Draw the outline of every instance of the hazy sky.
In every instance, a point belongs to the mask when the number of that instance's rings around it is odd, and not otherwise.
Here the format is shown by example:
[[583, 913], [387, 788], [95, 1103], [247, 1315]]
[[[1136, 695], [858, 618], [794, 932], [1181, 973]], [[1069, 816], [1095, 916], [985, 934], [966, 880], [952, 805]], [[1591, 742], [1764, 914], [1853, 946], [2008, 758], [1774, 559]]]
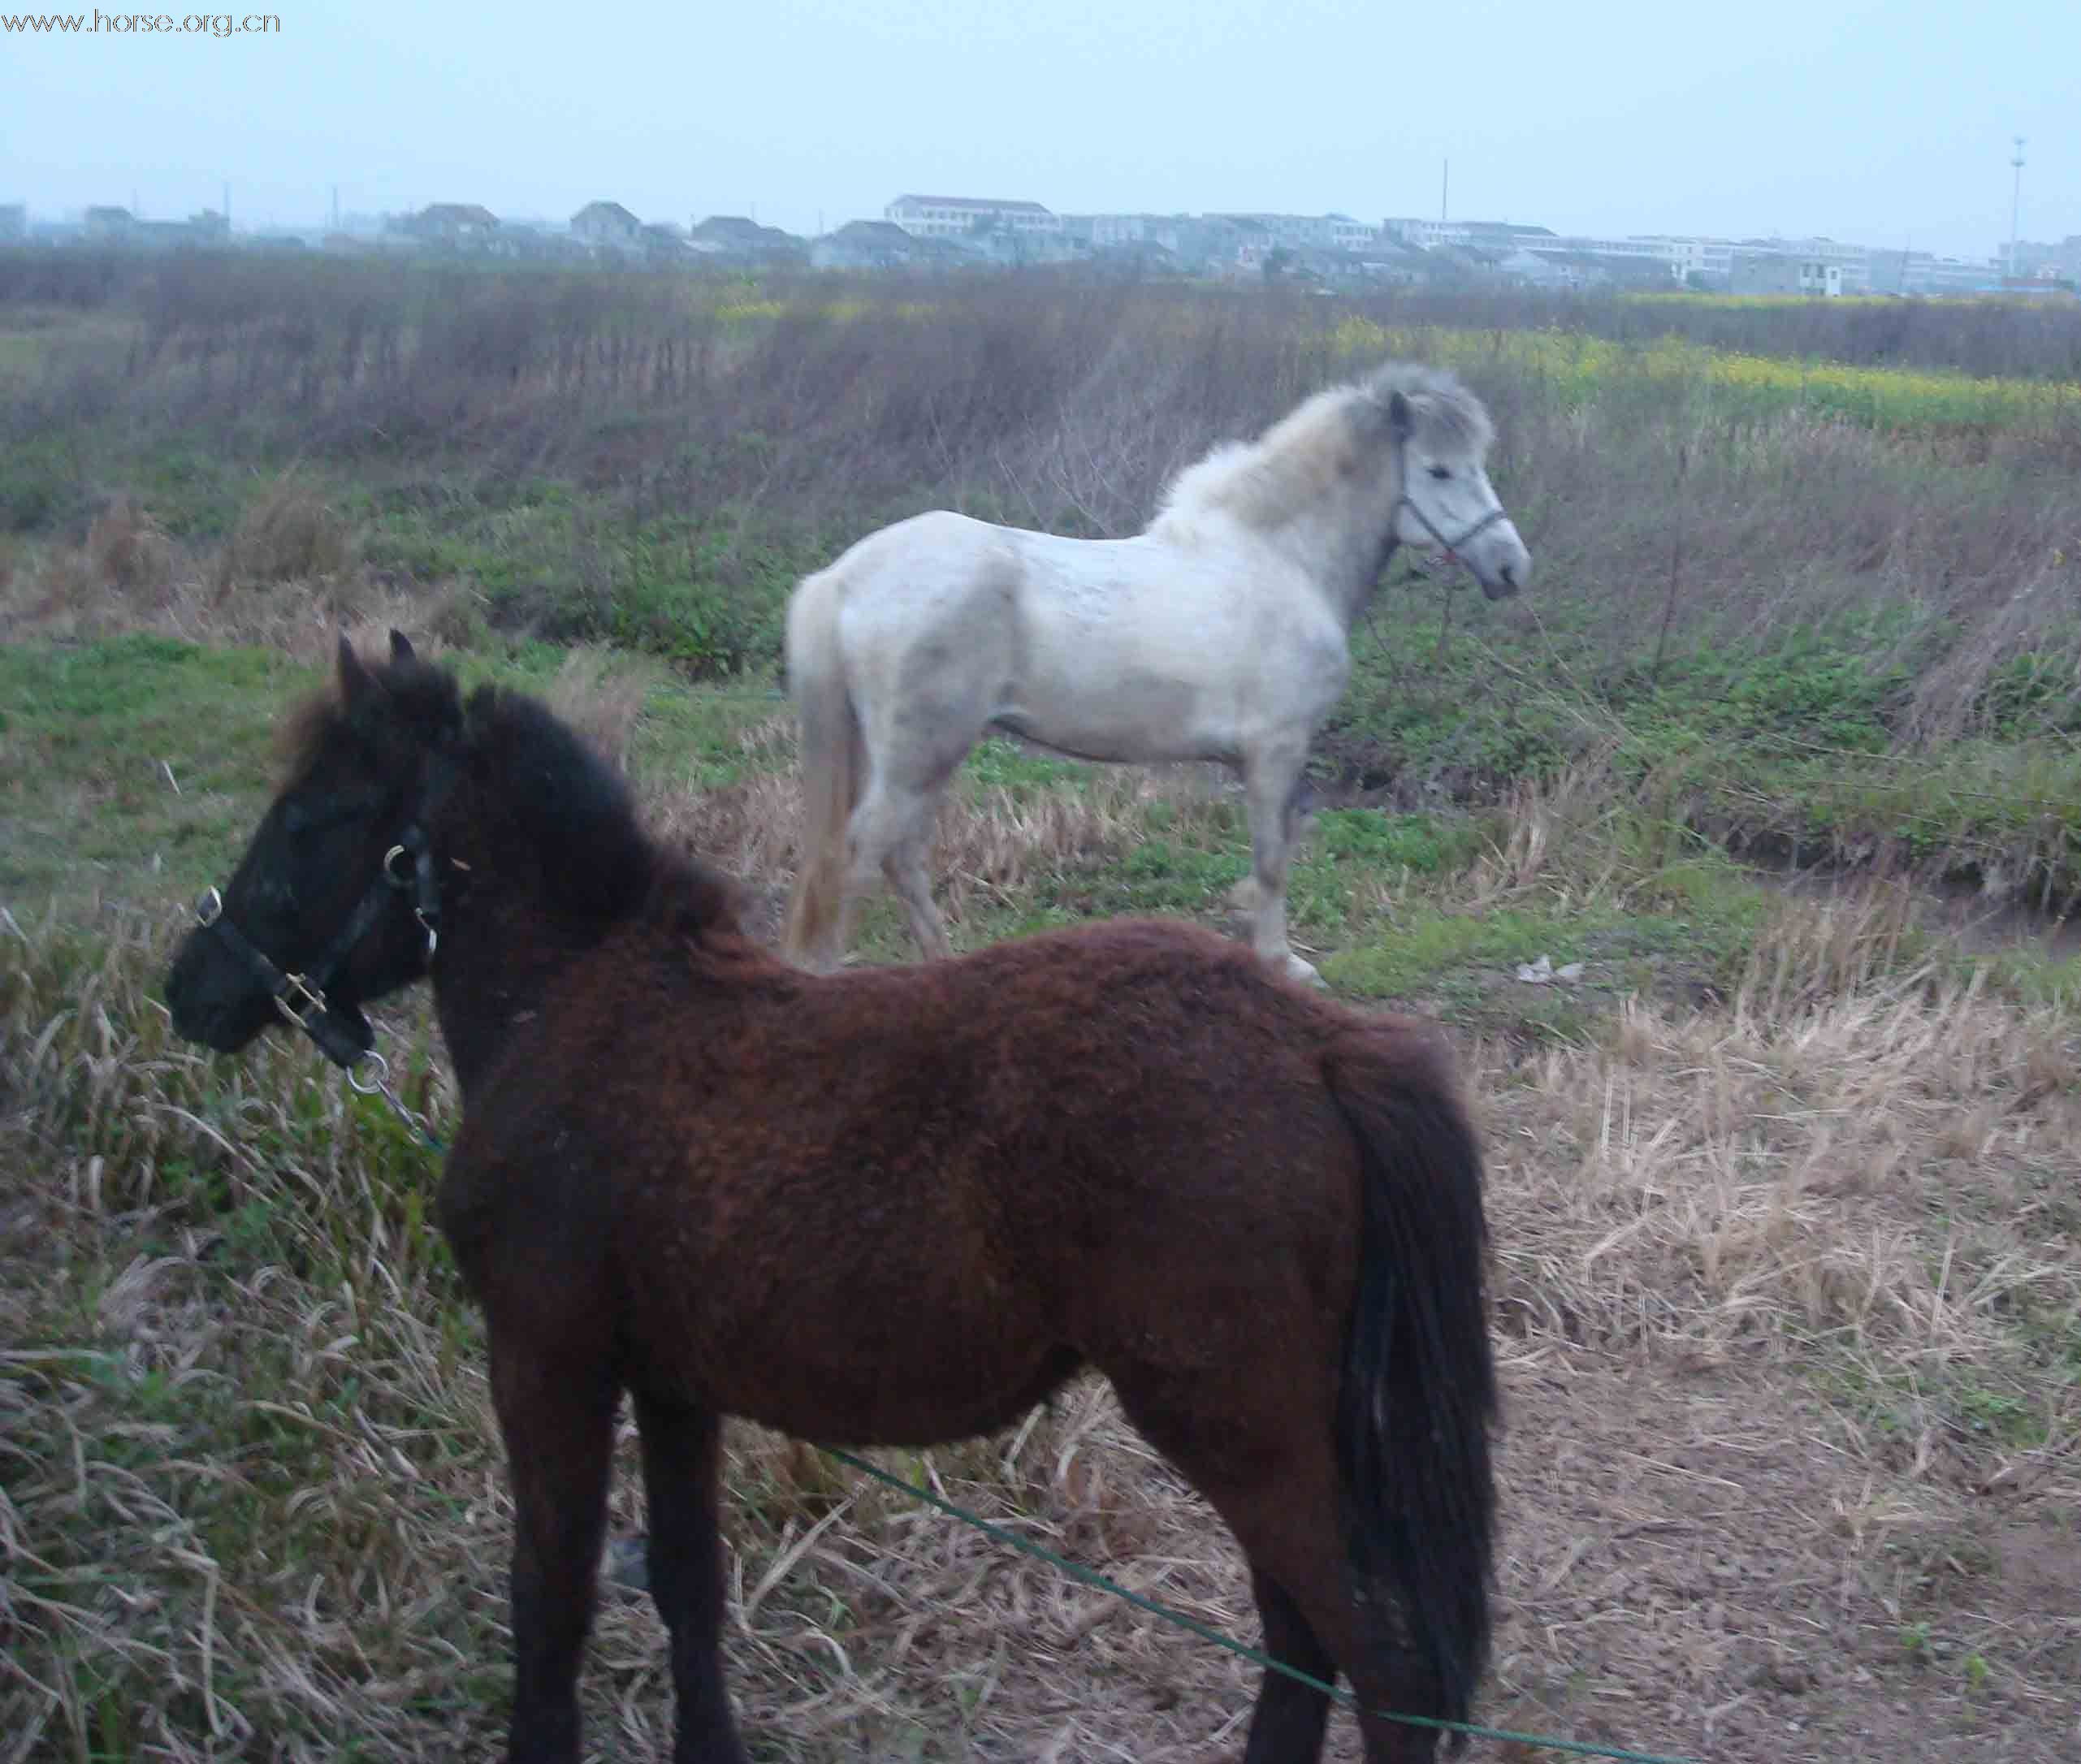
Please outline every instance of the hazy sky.
[[1451, 160], [1450, 212], [1584, 232], [1828, 233], [1847, 240], [1984, 257], [2010, 234], [2012, 136], [2027, 136], [2021, 230], [2040, 240], [2081, 232], [2081, 0], [2008, 0], [1979, 14], [1953, 0], [1744, 0], [1698, 7], [1663, 0], [729, 0], [729, 5], [512, 2], [462, 17], [332, 0], [238, 0], [279, 8], [279, 34], [0, 34], [0, 195], [46, 214], [133, 200], [154, 218], [216, 205], [228, 180], [235, 223], [318, 221], [336, 184], [343, 213], [476, 201], [504, 215], [565, 217], [591, 198], [615, 198], [648, 221], [744, 212], [798, 232], [871, 216], [902, 192], [1035, 199], [1059, 210], [1340, 210], [1364, 219], [1439, 211], [1441, 162]]

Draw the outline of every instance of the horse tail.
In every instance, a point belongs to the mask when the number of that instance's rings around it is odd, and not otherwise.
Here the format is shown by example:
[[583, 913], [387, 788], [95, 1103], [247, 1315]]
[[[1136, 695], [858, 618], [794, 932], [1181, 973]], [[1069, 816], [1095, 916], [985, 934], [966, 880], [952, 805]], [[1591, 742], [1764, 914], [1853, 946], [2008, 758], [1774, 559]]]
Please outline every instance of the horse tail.
[[840, 914], [848, 872], [847, 828], [859, 791], [863, 757], [860, 725], [848, 686], [838, 639], [839, 582], [836, 569], [827, 569], [805, 578], [788, 608], [785, 666], [789, 691], [797, 711], [803, 808], [801, 845], [785, 930], [784, 951], [790, 962], [807, 966], [828, 940]]
[[1362, 1162], [1360, 1261], [1343, 1355], [1335, 1442], [1343, 1485], [1348, 1553], [1361, 1586], [1399, 1599], [1410, 1645], [1427, 1664], [1435, 1707], [1400, 1711], [1464, 1723], [1487, 1661], [1495, 1504], [1490, 1434], [1499, 1403], [1486, 1296], [1486, 1229], [1481, 1148], [1442, 1046], [1411, 1038], [1386, 1051], [1377, 1028], [1330, 1049], [1325, 1078], [1358, 1139]]

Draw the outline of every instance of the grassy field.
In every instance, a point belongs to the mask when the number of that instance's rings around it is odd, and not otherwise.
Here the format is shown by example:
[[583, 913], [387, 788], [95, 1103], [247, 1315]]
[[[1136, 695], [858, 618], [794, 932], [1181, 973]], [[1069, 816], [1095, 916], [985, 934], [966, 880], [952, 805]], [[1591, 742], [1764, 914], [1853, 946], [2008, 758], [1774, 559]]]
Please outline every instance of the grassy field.
[[[880, 520], [939, 503], [1072, 533], [1132, 531], [1169, 472], [1386, 346], [1458, 365], [1497, 416], [1496, 480], [1540, 563], [1534, 592], [1498, 607], [1422, 578], [1384, 584], [1318, 764], [1317, 824], [1293, 880], [1294, 935], [1339, 992], [1433, 1012], [1454, 1032], [1488, 1135], [1508, 1405], [1501, 1632], [1483, 1719], [1705, 1759], [2071, 1758], [2081, 1742], [2081, 1218], [2070, 1148], [2081, 1119], [2081, 973], [2053, 938], [1961, 937], [1958, 913], [2061, 910], [2075, 893], [2081, 530], [2071, 331], [2044, 312], [1910, 314], [1891, 359], [1848, 313], [1527, 302], [1507, 312], [1030, 283], [799, 289], [202, 263], [151, 277], [0, 268], [0, 1757], [438, 1758], [488, 1753], [504, 1702], [507, 1503], [476, 1325], [426, 1213], [431, 1161], [389, 1115], [286, 1044], [229, 1062], [172, 1040], [156, 989], [194, 890], [224, 873], [272, 784], [276, 722], [319, 679], [335, 629], [400, 625], [465, 672], [540, 690], [621, 759], [656, 823], [781, 898], [795, 861], [793, 721], [775, 690], [777, 616], [794, 577]], [[1239, 1663], [783, 1442], [740, 1429], [729, 1456], [732, 1684], [759, 1758], [1205, 1758], [1237, 1751], [1252, 1680]], [[1229, 923], [1248, 850], [1234, 793], [1210, 772], [1088, 768], [993, 741], [972, 756], [942, 823], [935, 871], [960, 945], [1132, 910]], [[1087, 1383], [1014, 1433], [893, 1467], [1205, 1621], [1254, 1640], [1247, 1585], [1226, 1537]], [[588, 1713], [598, 1756], [666, 1755], [663, 1641], [647, 1599], [611, 1590], [588, 1663]], [[382, 1023], [407, 1096], [443, 1133], [456, 1104], [422, 997]], [[909, 957], [888, 902], [863, 916], [867, 959]], [[612, 1524], [641, 1530], [632, 1442], [623, 1442]]]

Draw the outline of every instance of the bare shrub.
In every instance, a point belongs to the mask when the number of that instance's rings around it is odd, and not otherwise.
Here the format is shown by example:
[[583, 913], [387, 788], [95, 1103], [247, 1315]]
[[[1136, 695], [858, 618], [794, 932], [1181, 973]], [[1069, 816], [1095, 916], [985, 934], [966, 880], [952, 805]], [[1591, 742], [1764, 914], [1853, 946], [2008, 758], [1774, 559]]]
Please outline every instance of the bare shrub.
[[354, 562], [355, 547], [348, 524], [315, 491], [293, 474], [284, 474], [268, 487], [245, 511], [219, 557], [216, 571], [218, 590], [301, 581], [318, 581], [344, 575]]
[[98, 629], [109, 609], [102, 579], [82, 548], [63, 545], [42, 547], [11, 571], [5, 590], [0, 592], [0, 629], [11, 637], [33, 629], [64, 636], [83, 634]]
[[89, 563], [108, 586], [128, 595], [145, 589], [166, 593], [179, 564], [175, 547], [162, 527], [136, 499], [126, 495], [116, 497], [94, 520], [88, 532], [84, 547]]
[[668, 677], [662, 664], [649, 658], [589, 645], [570, 650], [544, 696], [551, 709], [569, 722], [617, 771], [628, 772], [630, 743], [648, 694]]

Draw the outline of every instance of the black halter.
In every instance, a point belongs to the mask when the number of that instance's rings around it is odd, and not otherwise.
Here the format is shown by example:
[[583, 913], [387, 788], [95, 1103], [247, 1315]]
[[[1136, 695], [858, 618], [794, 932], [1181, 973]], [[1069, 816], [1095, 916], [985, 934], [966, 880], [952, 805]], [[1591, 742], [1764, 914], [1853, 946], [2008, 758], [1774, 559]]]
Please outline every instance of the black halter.
[[1397, 442], [1398, 498], [1391, 513], [1389, 530], [1391, 550], [1396, 518], [1405, 507], [1440, 548], [1448, 560], [1455, 560], [1460, 547], [1490, 526], [1507, 519], [1506, 511], [1500, 503], [1454, 538], [1448, 538], [1408, 494], [1407, 435], [1402, 436]]
[[[435, 754], [414, 810], [386, 854], [378, 876], [316, 961], [302, 972], [285, 972], [224, 915], [223, 895], [214, 885], [206, 889], [196, 904], [196, 923], [221, 937], [251, 970], [285, 1020], [309, 1035], [327, 1057], [350, 1071], [374, 1048], [374, 1031], [356, 1005], [329, 1001], [326, 991], [383, 911], [392, 893], [411, 891], [415, 916], [426, 935], [426, 957], [430, 964], [438, 947], [440, 902], [431, 850], [425, 828], [456, 780], [460, 759], [449, 750]], [[363, 811], [374, 792], [342, 792], [312, 810], [292, 805], [284, 813], [292, 831], [322, 826]]]

